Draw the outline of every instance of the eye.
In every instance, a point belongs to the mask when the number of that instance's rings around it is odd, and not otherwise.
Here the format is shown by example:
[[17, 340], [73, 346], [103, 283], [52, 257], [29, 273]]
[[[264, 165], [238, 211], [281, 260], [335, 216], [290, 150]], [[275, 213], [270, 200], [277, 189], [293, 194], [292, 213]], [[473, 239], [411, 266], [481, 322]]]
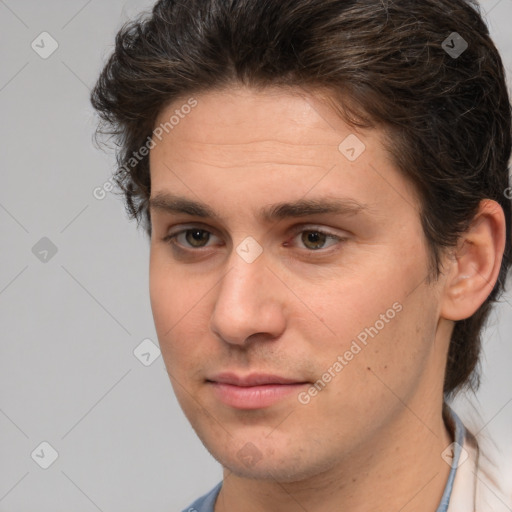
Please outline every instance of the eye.
[[312, 229], [304, 230], [304, 229], [295, 234], [294, 238], [300, 237], [301, 242], [305, 248], [311, 251], [317, 251], [325, 248], [325, 244], [327, 240], [331, 239], [334, 243], [328, 246], [329, 247], [333, 245], [337, 242], [340, 242], [344, 240], [343, 238], [318, 229]]
[[210, 232], [202, 228], [194, 227], [195, 228], [190, 228], [179, 231], [173, 234], [170, 234], [163, 238], [163, 241], [179, 246], [183, 246], [187, 248], [198, 249], [205, 247], [207, 247], [206, 243], [210, 240], [211, 236], [215, 236]]

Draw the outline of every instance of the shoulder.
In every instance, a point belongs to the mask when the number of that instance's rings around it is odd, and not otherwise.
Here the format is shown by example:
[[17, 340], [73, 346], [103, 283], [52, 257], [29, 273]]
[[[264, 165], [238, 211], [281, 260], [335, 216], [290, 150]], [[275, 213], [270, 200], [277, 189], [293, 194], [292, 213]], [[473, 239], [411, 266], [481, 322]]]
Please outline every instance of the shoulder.
[[482, 436], [474, 436], [469, 429], [464, 428], [464, 440], [462, 446], [448, 511], [453, 512], [466, 512], [471, 509], [480, 512], [490, 510], [494, 512], [510, 512], [512, 508], [512, 467], [503, 467], [503, 459], [498, 463], [499, 458], [491, 440]]
[[491, 510], [494, 512], [510, 512], [512, 509], [512, 467], [504, 458], [498, 456], [497, 446], [490, 442], [490, 440], [479, 440], [479, 461], [476, 474], [476, 490], [475, 497], [477, 506], [477, 510]]
[[182, 512], [214, 512], [214, 507], [215, 501], [220, 491], [222, 485], [222, 481], [211, 490], [202, 496], [192, 503], [189, 507], [185, 508]]

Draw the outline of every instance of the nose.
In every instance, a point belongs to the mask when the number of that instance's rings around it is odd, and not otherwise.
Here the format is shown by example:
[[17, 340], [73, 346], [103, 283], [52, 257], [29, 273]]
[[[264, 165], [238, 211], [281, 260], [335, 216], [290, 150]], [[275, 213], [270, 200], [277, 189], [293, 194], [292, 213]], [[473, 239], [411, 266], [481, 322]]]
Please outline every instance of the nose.
[[224, 342], [234, 345], [243, 345], [252, 337], [256, 338], [273, 339], [279, 337], [285, 329], [285, 311], [286, 287], [283, 283], [270, 268], [263, 252], [255, 261], [248, 263], [234, 250], [229, 262], [229, 270], [220, 281], [217, 291], [217, 298], [211, 319], [211, 330]]

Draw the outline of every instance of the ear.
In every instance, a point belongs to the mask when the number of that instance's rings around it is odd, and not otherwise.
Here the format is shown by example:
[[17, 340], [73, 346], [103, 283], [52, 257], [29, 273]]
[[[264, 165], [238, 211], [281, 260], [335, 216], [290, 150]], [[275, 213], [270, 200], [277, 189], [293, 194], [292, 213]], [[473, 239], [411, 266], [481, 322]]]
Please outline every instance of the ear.
[[455, 321], [466, 319], [473, 315], [492, 291], [499, 275], [506, 239], [506, 223], [503, 210], [497, 202], [486, 198], [480, 202], [479, 209], [467, 231], [461, 235], [457, 247], [446, 264], [445, 271], [446, 279], [440, 313], [441, 317]]

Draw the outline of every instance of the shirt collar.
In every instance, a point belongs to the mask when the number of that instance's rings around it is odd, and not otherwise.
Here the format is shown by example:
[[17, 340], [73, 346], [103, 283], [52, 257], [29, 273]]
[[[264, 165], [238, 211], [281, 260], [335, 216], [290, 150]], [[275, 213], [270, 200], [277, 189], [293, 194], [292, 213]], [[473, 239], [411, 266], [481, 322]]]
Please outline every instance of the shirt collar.
[[452, 493], [458, 466], [461, 460], [461, 455], [466, 434], [466, 430], [462, 422], [455, 412], [446, 404], [443, 405], [443, 417], [454, 438], [454, 442], [442, 453], [443, 458], [451, 467], [447, 483], [439, 506], [436, 512], [448, 512], [448, 508]]

